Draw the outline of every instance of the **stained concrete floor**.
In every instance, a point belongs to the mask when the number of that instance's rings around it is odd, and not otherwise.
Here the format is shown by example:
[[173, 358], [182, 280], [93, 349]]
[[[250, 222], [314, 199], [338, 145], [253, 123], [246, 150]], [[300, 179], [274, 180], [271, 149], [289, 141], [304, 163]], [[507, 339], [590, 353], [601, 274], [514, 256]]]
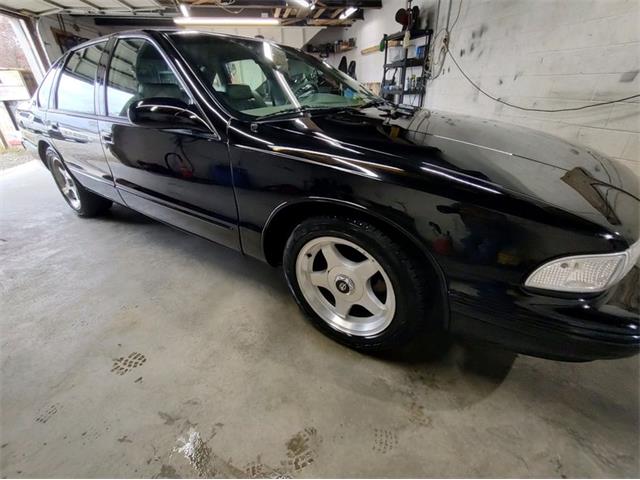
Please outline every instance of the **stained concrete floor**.
[[362, 355], [335, 344], [310, 327], [291, 300], [279, 271], [116, 206], [105, 219], [79, 219], [68, 209], [45, 170], [35, 162], [7, 171], [0, 177], [2, 301], [0, 321], [0, 473], [5, 477], [192, 477], [197, 476], [366, 477], [460, 476], [573, 477], [638, 477], [639, 473], [639, 359], [566, 364], [455, 344], [435, 355], [418, 345], [399, 354], [376, 357]]

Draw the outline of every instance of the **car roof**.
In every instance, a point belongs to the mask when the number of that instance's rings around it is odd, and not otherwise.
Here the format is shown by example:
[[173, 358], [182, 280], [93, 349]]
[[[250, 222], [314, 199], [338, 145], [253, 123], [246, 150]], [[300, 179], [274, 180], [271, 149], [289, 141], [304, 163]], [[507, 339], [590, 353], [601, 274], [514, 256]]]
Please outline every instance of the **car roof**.
[[116, 32], [91, 39], [81, 43], [69, 49], [67, 53], [115, 37], [128, 36], [137, 34], [142, 35], [164, 34], [187, 33], [197, 33], [215, 37], [237, 39], [245, 41], [249, 41], [262, 42], [266, 41], [286, 48], [286, 46], [271, 41], [267, 39], [215, 32], [206, 30], [175, 28], [161, 27], [155, 28], [133, 29]]

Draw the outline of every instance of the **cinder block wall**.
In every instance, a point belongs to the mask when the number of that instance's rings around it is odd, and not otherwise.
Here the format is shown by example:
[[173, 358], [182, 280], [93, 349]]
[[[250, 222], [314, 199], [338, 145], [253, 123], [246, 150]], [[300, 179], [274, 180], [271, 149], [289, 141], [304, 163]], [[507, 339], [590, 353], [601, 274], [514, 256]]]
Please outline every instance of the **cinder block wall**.
[[[640, 93], [640, 2], [636, 0], [503, 0], [480, 1], [462, 0], [460, 15], [450, 34], [450, 49], [455, 59], [472, 80], [492, 95], [518, 105], [547, 109], [567, 108], [624, 97]], [[568, 140], [586, 145], [625, 162], [639, 174], [640, 170], [640, 99], [573, 112], [553, 113], [528, 112], [505, 106], [486, 97], [466, 81], [451, 59], [446, 58], [440, 76], [430, 82], [425, 106], [470, 114], [520, 124], [555, 134]], [[445, 27], [449, 2], [443, 1], [440, 8], [439, 27]], [[460, 4], [459, 0], [453, 0], [449, 25], [454, 23]], [[434, 56], [438, 57], [444, 33], [440, 33], [435, 45]]]

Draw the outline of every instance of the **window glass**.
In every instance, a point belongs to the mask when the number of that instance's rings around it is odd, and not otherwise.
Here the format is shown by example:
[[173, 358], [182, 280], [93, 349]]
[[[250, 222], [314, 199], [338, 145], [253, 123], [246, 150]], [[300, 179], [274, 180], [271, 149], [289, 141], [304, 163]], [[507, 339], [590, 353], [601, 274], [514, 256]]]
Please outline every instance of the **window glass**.
[[158, 50], [149, 42], [143, 39], [120, 39], [117, 44], [111, 59], [107, 82], [107, 112], [109, 116], [119, 116], [126, 117], [128, 108], [132, 103], [146, 98], [159, 97], [176, 98], [188, 103], [189, 99], [188, 94], [182, 89], [177, 78]]
[[225, 66], [229, 80], [228, 84], [245, 84], [250, 86], [254, 90], [260, 87], [267, 79], [263, 71], [257, 62], [252, 59], [244, 59], [226, 63]]
[[37, 99], [38, 106], [43, 108], [47, 108], [49, 103], [49, 99], [50, 93], [57, 68], [52, 68], [46, 75], [41, 84], [38, 90]]
[[304, 53], [266, 41], [222, 37], [204, 33], [180, 32], [171, 35], [172, 40], [186, 59], [200, 74], [206, 85], [210, 86], [217, 98], [233, 111], [256, 117], [303, 109], [319, 109], [361, 106], [374, 102], [382, 101], [361, 84], [328, 65]]
[[106, 41], [76, 51], [71, 54], [61, 74], [58, 85], [57, 96], [57, 108], [62, 110], [85, 113], [95, 113], [94, 102], [94, 83], [99, 62], [106, 45]]

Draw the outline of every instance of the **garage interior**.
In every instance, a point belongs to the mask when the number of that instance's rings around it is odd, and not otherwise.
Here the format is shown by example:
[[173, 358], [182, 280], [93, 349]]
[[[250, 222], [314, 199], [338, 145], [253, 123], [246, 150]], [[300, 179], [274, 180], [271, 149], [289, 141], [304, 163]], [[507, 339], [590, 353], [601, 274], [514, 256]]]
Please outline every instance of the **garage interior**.
[[[168, 227], [116, 204], [106, 217], [83, 221], [71, 213], [39, 160], [19, 152], [12, 112], [16, 102], [28, 99], [52, 62], [76, 43], [123, 30], [162, 27], [190, 28], [176, 23], [175, 18], [235, 18], [237, 25], [192, 27], [252, 37], [257, 35], [313, 53], [332, 65], [355, 62], [352, 74], [375, 91], [385, 93], [383, 38], [402, 29], [394, 17], [404, 0], [326, 0], [317, 2], [273, 0], [0, 0], [0, 21], [4, 23], [7, 49], [10, 37], [23, 56], [0, 68], [2, 146], [23, 164], [5, 167], [0, 153], [0, 236], [2, 299], [0, 322], [0, 473], [2, 477], [261, 478], [356, 477], [640, 477], [640, 365], [637, 358], [583, 363], [553, 362], [436, 335], [420, 338], [404, 351], [367, 356], [334, 343], [312, 327], [290, 297], [281, 270]], [[535, 128], [593, 148], [621, 162], [640, 175], [640, 113], [638, 98], [585, 110], [554, 113], [525, 110], [566, 108], [625, 97], [640, 93], [640, 2], [619, 0], [524, 1], [421, 0], [411, 4], [420, 8], [420, 25], [428, 59], [424, 72], [406, 72], [403, 103], [494, 119]], [[272, 26], [245, 26], [242, 19], [276, 19]], [[491, 97], [527, 108], [514, 108]]]

